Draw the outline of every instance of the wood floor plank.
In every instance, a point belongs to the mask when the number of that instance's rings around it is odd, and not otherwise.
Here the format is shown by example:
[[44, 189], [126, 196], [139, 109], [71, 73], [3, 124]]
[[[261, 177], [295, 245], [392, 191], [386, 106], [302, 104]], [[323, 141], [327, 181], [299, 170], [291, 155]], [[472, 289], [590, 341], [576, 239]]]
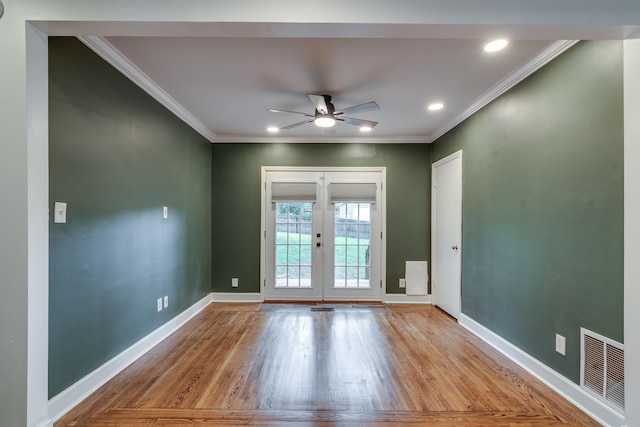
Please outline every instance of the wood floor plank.
[[554, 426], [567, 425], [556, 419], [536, 414], [525, 414], [518, 412], [373, 412], [307, 411], [266, 411], [176, 410], [145, 410], [116, 410], [103, 417], [95, 417], [89, 423], [80, 425], [108, 425], [117, 426], [142, 424], [177, 425], [288, 425], [368, 425], [397, 425], [478, 426], [484, 425], [507, 426], [515, 425], [524, 426]]
[[598, 426], [595, 422], [533, 377], [457, 324], [452, 318], [430, 305], [384, 305], [332, 304], [333, 311], [311, 311], [311, 304], [211, 304], [179, 330], [134, 363], [58, 421], [54, 426], [129, 426], [162, 425], [219, 426], [224, 425], [369, 426], [420, 425], [445, 426]]

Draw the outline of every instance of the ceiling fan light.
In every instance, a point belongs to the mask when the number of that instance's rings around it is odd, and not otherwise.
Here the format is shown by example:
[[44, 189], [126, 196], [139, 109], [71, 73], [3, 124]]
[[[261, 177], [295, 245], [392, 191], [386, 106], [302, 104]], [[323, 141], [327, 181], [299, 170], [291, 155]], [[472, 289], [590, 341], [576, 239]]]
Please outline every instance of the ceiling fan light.
[[361, 126], [360, 129], [361, 132], [370, 132], [372, 129], [372, 127], [368, 126]]
[[316, 126], [325, 128], [332, 127], [335, 125], [335, 120], [332, 116], [328, 115], [320, 115], [315, 118], [314, 123]]

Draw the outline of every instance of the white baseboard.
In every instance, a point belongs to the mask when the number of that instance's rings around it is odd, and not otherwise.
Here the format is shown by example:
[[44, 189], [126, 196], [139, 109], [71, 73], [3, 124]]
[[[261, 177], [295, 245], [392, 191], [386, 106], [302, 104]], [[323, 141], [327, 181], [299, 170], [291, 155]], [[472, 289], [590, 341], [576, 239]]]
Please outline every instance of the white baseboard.
[[[234, 293], [216, 292], [211, 294], [213, 302], [263, 302], [261, 293]], [[431, 295], [384, 294], [382, 302], [387, 303], [396, 303], [419, 304], [432, 304], [432, 299]], [[317, 297], [311, 297], [307, 298], [301, 297], [291, 297], [289, 298], [277, 298], [277, 301], [302, 301], [307, 300], [312, 301], [316, 301]], [[339, 301], [344, 300], [344, 298], [326, 298], [325, 301]], [[379, 299], [373, 299], [370, 301], [379, 301]], [[352, 301], [352, 299], [348, 299], [348, 301]]]
[[606, 426], [613, 427], [619, 427], [625, 423], [625, 419], [618, 413], [584, 391], [576, 384], [490, 330], [464, 314], [460, 314], [458, 320], [459, 324], [492, 346], [561, 395], [596, 421]]
[[48, 415], [50, 420], [56, 421], [104, 384], [148, 351], [182, 326], [189, 320], [201, 311], [213, 301], [211, 293], [184, 311], [107, 362], [54, 397], [48, 402]]
[[383, 302], [388, 303], [396, 303], [419, 304], [432, 304], [432, 298], [431, 294], [425, 295], [417, 295], [395, 294], [385, 294]]
[[211, 294], [212, 302], [262, 302], [262, 298], [260, 293], [237, 293], [215, 292]]
[[54, 425], [54, 420], [50, 419], [49, 419], [42, 421], [39, 425], [38, 423], [36, 427], [53, 427]]
[[341, 303], [339, 302], [348, 303], [354, 303], [352, 302], [358, 303], [377, 302], [381, 302], [381, 298], [347, 298], [339, 296], [335, 296], [333, 297], [329, 296], [325, 296], [322, 302], [330, 302]]

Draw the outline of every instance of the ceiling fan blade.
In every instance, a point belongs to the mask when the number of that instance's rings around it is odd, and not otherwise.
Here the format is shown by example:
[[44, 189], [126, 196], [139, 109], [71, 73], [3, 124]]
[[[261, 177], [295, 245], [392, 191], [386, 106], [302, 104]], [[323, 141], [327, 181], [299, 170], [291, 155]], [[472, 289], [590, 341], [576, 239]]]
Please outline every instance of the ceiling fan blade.
[[374, 127], [379, 123], [375, 121], [373, 121], [360, 119], [345, 117], [340, 116], [342, 117], [337, 117], [336, 120], [341, 121], [343, 121], [349, 124], [361, 127], [366, 126], [373, 128]]
[[310, 94], [308, 95], [315, 107], [317, 111], [323, 114], [328, 114], [329, 109], [327, 104], [331, 102], [331, 97], [327, 95], [316, 95]]
[[296, 123], [280, 128], [282, 130], [291, 129], [308, 123], [312, 123], [314, 121], [312, 120], [307, 120], [300, 122]]
[[339, 115], [347, 113], [348, 114], [357, 114], [370, 111], [375, 111], [380, 110], [379, 105], [374, 101], [369, 102], [350, 107], [336, 111], [334, 114]]
[[273, 109], [269, 109], [266, 111], [277, 113], [287, 113], [298, 114], [303, 115], [309, 117], [313, 117], [315, 116], [306, 113], [294, 111], [287, 110]]

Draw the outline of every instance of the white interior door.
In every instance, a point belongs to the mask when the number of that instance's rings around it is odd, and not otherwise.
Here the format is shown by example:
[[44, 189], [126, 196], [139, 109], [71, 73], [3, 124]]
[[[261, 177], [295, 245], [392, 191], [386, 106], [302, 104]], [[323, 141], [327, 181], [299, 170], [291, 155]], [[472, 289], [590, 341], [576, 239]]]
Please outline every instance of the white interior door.
[[382, 244], [384, 209], [384, 198], [382, 194], [385, 170], [353, 170], [337, 169], [325, 170], [316, 168], [289, 170], [267, 170], [263, 169], [264, 190], [263, 199], [264, 244], [262, 257], [264, 280], [264, 299], [269, 300], [380, 300], [383, 283], [384, 249]]
[[432, 172], [432, 291], [434, 304], [441, 308], [455, 318], [459, 317], [461, 309], [461, 289], [462, 217], [462, 152], [459, 151], [433, 164]]

